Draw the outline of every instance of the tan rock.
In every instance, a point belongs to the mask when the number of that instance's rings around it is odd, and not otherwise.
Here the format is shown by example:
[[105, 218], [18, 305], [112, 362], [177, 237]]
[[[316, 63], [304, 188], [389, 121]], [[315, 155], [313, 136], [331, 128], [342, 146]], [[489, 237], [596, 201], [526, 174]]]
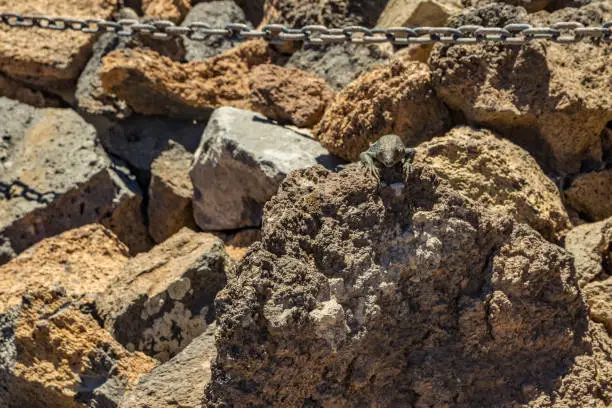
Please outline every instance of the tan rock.
[[345, 159], [353, 161], [357, 160], [360, 153], [367, 149], [369, 145], [383, 135], [391, 133], [398, 134], [409, 147], [444, 132], [449, 125], [449, 115], [443, 104], [438, 100], [433, 91], [429, 68], [423, 63], [395, 60], [386, 65], [360, 77], [337, 96], [333, 104], [329, 107], [321, 121], [314, 130], [316, 138], [331, 152]]
[[149, 232], [151, 236], [157, 243], [161, 243], [184, 227], [195, 228], [192, 203], [193, 191], [193, 186], [189, 177], [189, 172], [193, 159], [193, 154], [189, 153], [181, 144], [170, 141], [168, 147], [153, 163], [151, 169], [151, 179], [149, 187], [149, 201], [148, 206]]
[[0, 97], [5, 97], [36, 107], [58, 107], [62, 105], [59, 99], [47, 96], [42, 92], [28, 87], [23, 84], [8, 77], [0, 73]]
[[146, 17], [153, 17], [178, 23], [182, 21], [191, 8], [190, 0], [142, 0], [142, 9]]
[[[3, 25], [0, 28], [0, 69], [14, 78], [30, 83], [53, 87], [73, 82], [78, 76], [85, 64], [95, 40], [95, 36], [70, 30], [66, 31], [55, 31], [39, 28], [30, 28], [26, 29], [14, 28]], [[38, 0], [30, 1], [0, 0], [0, 12], [15, 12], [25, 14], [42, 14], [54, 16], [68, 16], [76, 18], [90, 18], [108, 19], [117, 8], [118, 0], [77, 0], [55, 1]]]
[[70, 408], [94, 406], [115, 406], [123, 392], [135, 385], [141, 375], [150, 372], [157, 362], [141, 353], [129, 353], [107, 333], [92, 316], [81, 312], [78, 305], [60, 291], [26, 293], [22, 303], [1, 316], [0, 323], [4, 335], [0, 360], [4, 372], [0, 376], [0, 403], [4, 402], [8, 408], [25, 407], [63, 407]]
[[419, 145], [415, 160], [423, 162], [435, 169], [437, 175], [451, 184], [455, 190], [487, 207], [512, 215], [517, 221], [528, 224], [549, 240], [558, 241], [571, 224], [557, 188], [542, 171], [534, 159], [523, 149], [487, 130], [479, 130], [464, 126], [455, 128], [442, 137], [438, 137]]
[[[533, 13], [544, 9], [556, 2], [556, 0], [500, 0], [499, 3], [503, 3], [515, 6], [519, 6], [525, 8], [527, 12]], [[485, 5], [491, 4], [496, 2], [496, 0], [461, 0], [461, 3], [466, 7], [481, 7]]]
[[129, 255], [129, 249], [110, 231], [97, 223], [65, 232], [55, 237], [47, 238], [24, 252], [10, 262], [0, 267], [0, 313], [5, 312], [8, 307], [19, 304], [22, 296], [25, 292], [46, 288], [63, 287], [68, 295], [77, 297], [94, 296], [105, 291], [109, 284], [121, 270]]
[[269, 64], [255, 66], [250, 75], [250, 97], [251, 109], [260, 113], [282, 124], [291, 124], [304, 128], [313, 126], [319, 122], [325, 110], [332, 100], [334, 95], [323, 79], [313, 74], [296, 69], [281, 67]]
[[565, 238], [565, 248], [572, 253], [578, 282], [581, 287], [597, 279], [605, 279], [608, 275], [612, 274], [612, 270], [606, 270], [604, 265], [608, 265], [607, 268], [612, 267], [612, 218], [603, 221], [579, 226], [572, 229]]
[[612, 277], [609, 277], [602, 281], [597, 281], [587, 284], [583, 289], [583, 295], [589, 306], [589, 315], [592, 320], [596, 322], [604, 325], [610, 336], [612, 336]]
[[104, 65], [100, 72], [103, 87], [107, 91], [115, 94], [126, 102], [135, 111], [143, 114], [182, 117], [207, 117], [214, 108], [222, 106], [230, 106], [245, 108], [249, 106], [249, 73], [253, 67], [270, 61], [270, 54], [267, 44], [263, 41], [251, 41], [206, 61], [195, 61], [184, 64], [177, 63], [150, 50], [117, 50], [106, 56], [103, 61]]
[[378, 19], [376, 26], [385, 28], [407, 26], [407, 27], [422, 26], [444, 26], [449, 16], [458, 13], [462, 8], [460, 0], [390, 0], [387, 4], [384, 10]]
[[572, 181], [571, 185], [565, 192], [568, 205], [578, 212], [582, 217], [590, 221], [598, 221], [612, 216], [612, 169], [582, 174]]
[[140, 350], [162, 361], [166, 361], [179, 352], [193, 339], [202, 333], [214, 319], [214, 301], [216, 293], [226, 284], [226, 270], [229, 262], [221, 240], [210, 234], [197, 233], [185, 228], [147, 253], [138, 255], [127, 263], [107, 292], [99, 296], [96, 302], [105, 327], [113, 336], [129, 350]]
[[252, 244], [261, 240], [261, 229], [245, 229], [231, 235], [225, 239], [225, 247], [228, 254], [234, 261], [240, 261], [246, 254], [249, 248]]

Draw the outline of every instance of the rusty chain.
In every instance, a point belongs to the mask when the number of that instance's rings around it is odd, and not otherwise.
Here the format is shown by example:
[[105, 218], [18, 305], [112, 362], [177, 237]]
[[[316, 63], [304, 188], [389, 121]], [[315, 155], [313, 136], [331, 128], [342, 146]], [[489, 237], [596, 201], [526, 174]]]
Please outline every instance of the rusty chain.
[[612, 21], [605, 22], [602, 26], [585, 26], [578, 22], [559, 22], [547, 27], [534, 27], [528, 24], [510, 24], [503, 27], [485, 27], [477, 25], [466, 25], [455, 28], [449, 27], [418, 27], [368, 28], [360, 26], [352, 26], [341, 28], [330, 28], [319, 25], [308, 25], [296, 30], [279, 24], [264, 25], [261, 29], [253, 29], [245, 24], [229, 24], [221, 28], [215, 28], [200, 22], [195, 22], [182, 26], [163, 20], [142, 23], [134, 19], [111, 21], [99, 19], [80, 19], [39, 15], [25, 15], [5, 12], [0, 14], [0, 24], [21, 28], [35, 27], [52, 30], [64, 31], [69, 30], [92, 34], [108, 32], [127, 37], [136, 35], [149, 36], [161, 40], [181, 36], [197, 41], [205, 40], [211, 36], [219, 36], [238, 41], [256, 38], [260, 38], [272, 43], [284, 43], [290, 41], [296, 41], [312, 44], [325, 44], [346, 42], [368, 44], [389, 42], [398, 45], [438, 43], [459, 44], [470, 44], [488, 41], [494, 41], [509, 44], [521, 44], [538, 39], [545, 39], [560, 43], [575, 43], [584, 38], [597, 38], [607, 42], [612, 42]]

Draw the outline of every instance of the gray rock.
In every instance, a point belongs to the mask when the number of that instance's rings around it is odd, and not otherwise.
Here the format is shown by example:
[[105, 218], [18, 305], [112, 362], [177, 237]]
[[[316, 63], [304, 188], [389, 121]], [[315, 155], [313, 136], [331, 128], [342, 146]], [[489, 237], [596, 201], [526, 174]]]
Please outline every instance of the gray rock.
[[287, 62], [287, 66], [296, 68], [319, 75], [325, 79], [332, 89], [339, 91], [363, 73], [368, 72], [392, 58], [394, 49], [388, 44], [366, 46], [357, 44], [344, 43], [331, 45], [306, 45], [291, 56]]
[[[193, 22], [201, 22], [207, 24], [212, 27], [219, 28], [231, 23], [235, 23], [246, 24], [252, 27], [250, 23], [246, 20], [244, 12], [233, 0], [223, 0], [201, 3], [195, 5], [185, 18], [181, 25], [185, 26]], [[211, 36], [204, 40], [184, 40], [186, 53], [185, 58], [188, 61], [204, 60], [219, 54], [237, 45], [238, 43], [221, 36]]]
[[121, 273], [103, 294], [96, 299], [97, 310], [104, 323], [104, 327], [122, 344], [129, 350], [139, 350], [161, 361], [167, 361], [188, 345], [190, 341], [201, 334], [215, 318], [214, 301], [217, 292], [225, 286], [231, 263], [224, 248], [223, 241], [211, 234], [199, 233], [185, 228], [147, 253], [137, 255], [128, 262]]
[[129, 173], [113, 162], [96, 142], [96, 130], [73, 111], [68, 109], [39, 109], [0, 97], [0, 122], [6, 124], [0, 131], [3, 143], [0, 147], [0, 237], [6, 254], [8, 241], [13, 252], [17, 254], [42, 239], [88, 223], [99, 222], [112, 229], [130, 248], [134, 253], [148, 249], [149, 245], [140, 207], [142, 196], [138, 186]]
[[149, 232], [151, 236], [157, 243], [161, 243], [185, 226], [195, 229], [195, 222], [193, 218], [193, 209], [192, 205], [193, 187], [188, 173], [193, 161], [193, 154], [185, 150], [183, 146], [170, 140], [167, 148], [152, 164], [149, 188], [148, 216], [149, 222]]
[[220, 108], [213, 113], [202, 138], [190, 174], [194, 187], [194, 214], [197, 225], [204, 230], [227, 230], [259, 226], [264, 205], [275, 193], [283, 179], [293, 170], [320, 164], [333, 167], [340, 161], [329, 153], [316, 141], [306, 135], [275, 124], [263, 116], [253, 112], [232, 108]]
[[214, 341], [215, 323], [207, 327], [206, 331], [196, 338], [182, 351], [170, 360], [152, 370], [150, 374], [141, 377], [137, 386], [131, 391], [125, 394], [118, 408], [164, 408], [168, 407], [197, 408], [202, 407], [202, 397], [205, 387], [211, 376], [211, 362], [216, 356], [216, 349]]

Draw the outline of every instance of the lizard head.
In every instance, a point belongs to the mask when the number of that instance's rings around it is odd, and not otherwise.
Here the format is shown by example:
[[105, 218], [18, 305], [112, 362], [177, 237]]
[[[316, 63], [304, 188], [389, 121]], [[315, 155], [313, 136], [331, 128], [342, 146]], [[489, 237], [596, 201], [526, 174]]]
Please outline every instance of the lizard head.
[[391, 167], [402, 161], [405, 156], [405, 147], [400, 137], [396, 135], [386, 135], [379, 140], [378, 145], [377, 160], [386, 167]]

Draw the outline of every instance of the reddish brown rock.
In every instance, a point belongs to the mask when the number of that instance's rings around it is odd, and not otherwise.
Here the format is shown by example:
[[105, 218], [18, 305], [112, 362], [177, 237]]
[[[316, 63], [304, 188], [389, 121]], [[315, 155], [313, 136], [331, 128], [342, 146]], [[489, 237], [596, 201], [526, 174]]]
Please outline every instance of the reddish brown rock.
[[22, 295], [27, 291], [63, 287], [68, 295], [76, 297], [92, 297], [105, 291], [110, 283], [121, 271], [129, 256], [129, 250], [112, 232], [98, 224], [93, 224], [65, 232], [55, 237], [47, 238], [24, 252], [7, 264], [0, 267], [0, 314], [10, 307], [20, 303]]
[[38, 90], [26, 87], [25, 85], [4, 75], [0, 74], [0, 97], [6, 97], [38, 108], [47, 107], [58, 107], [62, 105], [58, 98], [51, 97]]
[[148, 115], [158, 115], [180, 117], [207, 117], [215, 107], [232, 106], [242, 108], [248, 108], [250, 95], [249, 80], [249, 73], [255, 66], [270, 62], [270, 54], [267, 44], [263, 41], [250, 41], [234, 49], [205, 61], [196, 61], [184, 64], [177, 63], [150, 50], [118, 50], [111, 53], [104, 58], [100, 75], [104, 89], [123, 99], [134, 111]]
[[593, 321], [604, 325], [609, 335], [612, 336], [612, 276], [602, 281], [596, 281], [586, 285], [583, 290], [586, 301], [589, 306], [589, 313], [590, 317]]
[[181, 22], [191, 8], [191, 4], [190, 0], [142, 0], [142, 9], [145, 16], [152, 17], [164, 20], [168, 20], [177, 23]]
[[318, 123], [326, 109], [333, 99], [334, 95], [323, 79], [315, 75], [297, 69], [287, 68], [267, 64], [255, 67], [250, 74], [250, 102], [252, 110], [259, 112], [281, 124], [290, 124], [304, 128], [311, 127]]
[[572, 181], [571, 186], [564, 192], [569, 206], [579, 213], [581, 217], [589, 221], [598, 221], [612, 216], [612, 169], [582, 174]]
[[[55, 31], [39, 28], [12, 28], [5, 25], [0, 25], [0, 70], [14, 78], [30, 83], [48, 87], [57, 87], [74, 82], [87, 61], [96, 36], [69, 30], [65, 31]], [[0, 0], [0, 12], [15, 12], [25, 14], [41, 14], [55, 16], [68, 16], [76, 18], [89, 18], [109, 19], [117, 8], [118, 0], [77, 0], [55, 1], [38, 0], [28, 1]]]
[[51, 407], [82, 408], [96, 406], [115, 407], [125, 391], [136, 384], [140, 376], [149, 372], [156, 366], [156, 361], [142, 354], [128, 352], [104, 330], [92, 316], [81, 312], [79, 305], [59, 290], [29, 293], [25, 295], [21, 304], [0, 315], [0, 328], [4, 334], [0, 357], [0, 404], [7, 408], [28, 407], [36, 408]]
[[392, 133], [399, 135], [408, 146], [413, 146], [434, 136], [443, 134], [450, 122], [447, 110], [434, 94], [429, 68], [423, 63], [395, 60], [389, 64], [359, 78], [338, 95], [315, 129], [315, 136], [329, 151], [345, 159], [353, 161], [357, 160], [360, 154], [382, 135]]

